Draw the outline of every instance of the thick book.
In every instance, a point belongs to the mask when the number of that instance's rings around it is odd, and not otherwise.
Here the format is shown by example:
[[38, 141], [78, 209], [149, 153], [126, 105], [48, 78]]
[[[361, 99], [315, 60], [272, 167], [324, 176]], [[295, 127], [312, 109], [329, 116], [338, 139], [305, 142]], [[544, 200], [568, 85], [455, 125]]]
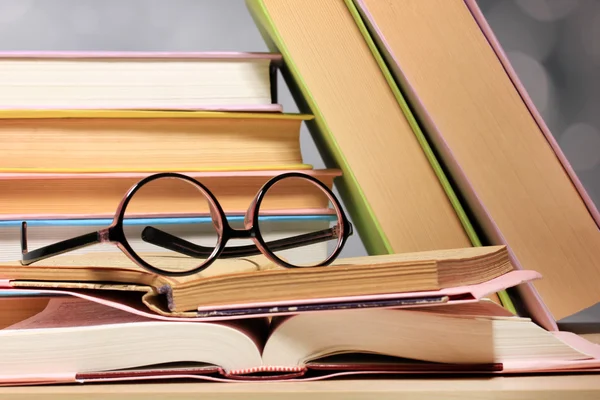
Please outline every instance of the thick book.
[[[112, 218], [122, 198], [133, 185], [151, 173], [147, 172], [119, 173], [86, 173], [82, 172], [64, 173], [22, 173], [0, 173], [0, 219], [4, 220]], [[270, 179], [284, 172], [296, 171], [313, 176], [331, 189], [333, 185], [333, 180], [341, 174], [339, 170], [301, 170], [210, 171], [206, 172], [190, 171], [179, 171], [203, 183], [215, 196], [227, 214], [243, 214], [247, 210], [260, 188]], [[309, 214], [317, 214], [328, 211], [329, 204], [325, 196], [313, 190], [306, 190], [306, 184], [298, 180], [291, 179], [272, 190], [262, 203], [261, 211], [275, 213], [288, 210], [302, 210]], [[172, 186], [166, 185], [149, 186], [136, 201], [140, 208], [152, 214], [171, 213], [175, 210], [209, 214], [209, 210], [206, 202], [198, 202], [198, 196], [191, 196], [187, 186], [173, 184]]]
[[282, 111], [277, 103], [276, 86], [276, 67], [281, 58], [279, 54], [261, 53], [208, 52], [204, 53], [127, 52], [6, 52], [0, 54], [0, 108], [16, 110], [29, 109], [120, 109], [193, 110], [198, 109], [252, 111]]
[[480, 375], [567, 371], [592, 371], [600, 366], [600, 348], [573, 334], [546, 331], [528, 319], [516, 317], [491, 301], [462, 305], [447, 305], [406, 309], [350, 310], [310, 313], [271, 320], [260, 319], [211, 323], [160, 321], [74, 298], [54, 297], [0, 298], [0, 309], [11, 309], [10, 318], [0, 318], [0, 344], [4, 351], [0, 363], [0, 384], [73, 383], [163, 379], [199, 379], [229, 381], [251, 380], [320, 379], [346, 374], [390, 373], [403, 375], [436, 373], [441, 374], [471, 373]]
[[[338, 259], [329, 266], [321, 268], [286, 268], [275, 265], [262, 256], [234, 259], [221, 259], [199, 274], [182, 277], [167, 277], [154, 274], [141, 269], [134, 264], [123, 254], [92, 253], [80, 255], [65, 255], [49, 258], [25, 267], [16, 262], [0, 262], [0, 276], [6, 287], [74, 289], [127, 290], [141, 293], [145, 304], [159, 313], [196, 316], [199, 308], [226, 306], [242, 308], [244, 304], [303, 301], [328, 298], [333, 299], [352, 296], [370, 296], [421, 291], [432, 291], [486, 282], [511, 272], [513, 268], [509, 260], [507, 247], [501, 246], [468, 248]], [[149, 254], [144, 256], [151, 264], [151, 259], [160, 255]], [[177, 258], [173, 257], [173, 269], [177, 269]]]
[[270, 169], [306, 169], [311, 167], [303, 164], [300, 146], [300, 130], [302, 122], [313, 118], [309, 115], [270, 113], [237, 113], [233, 112], [96, 110], [32, 111], [0, 111], [0, 141], [3, 145], [0, 161], [0, 172], [126, 172], [149, 171], [161, 172], [178, 171]]
[[598, 214], [533, 106], [526, 96], [499, 45], [486, 25], [475, 3], [456, 0], [383, 2], [370, 0], [356, 0], [358, 5], [395, 76], [426, 129], [428, 135], [485, 235], [488, 243], [508, 245], [515, 265], [520, 268], [539, 270], [546, 278], [533, 285], [519, 287], [529, 310], [538, 322], [549, 328], [557, 328], [554, 321], [578, 312], [599, 302], [600, 296], [597, 283], [600, 279], [600, 231], [596, 219]]

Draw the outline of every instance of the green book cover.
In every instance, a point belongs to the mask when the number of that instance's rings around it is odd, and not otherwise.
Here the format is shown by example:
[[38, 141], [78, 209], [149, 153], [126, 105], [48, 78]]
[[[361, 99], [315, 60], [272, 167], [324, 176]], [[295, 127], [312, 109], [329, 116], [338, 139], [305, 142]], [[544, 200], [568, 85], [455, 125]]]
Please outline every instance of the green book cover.
[[[328, 167], [339, 167], [343, 173], [342, 179], [337, 182], [338, 189], [351, 215], [367, 251], [371, 254], [393, 253], [392, 247], [382, 231], [376, 218], [357, 182], [348, 163], [336, 143], [306, 84], [305, 84], [286, 47], [261, 0], [246, 0], [247, 5], [264, 39], [271, 50], [281, 53], [285, 62], [282, 72], [301, 111], [314, 114], [316, 119], [306, 123]], [[465, 231], [473, 246], [481, 246], [481, 242], [467, 215], [418, 123], [409, 107], [352, 0], [344, 1], [369, 47], [428, 160], [453, 207]], [[504, 306], [515, 314], [515, 309], [508, 295], [504, 291], [498, 294]]]

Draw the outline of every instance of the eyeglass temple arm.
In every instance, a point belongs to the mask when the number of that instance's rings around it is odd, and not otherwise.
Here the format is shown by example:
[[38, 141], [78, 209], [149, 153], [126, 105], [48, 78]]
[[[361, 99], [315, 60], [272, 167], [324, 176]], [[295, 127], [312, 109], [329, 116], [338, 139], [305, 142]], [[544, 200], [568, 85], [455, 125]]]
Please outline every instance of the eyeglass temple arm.
[[[197, 258], [209, 256], [213, 252], [213, 248], [201, 246], [195, 244], [148, 225], [142, 232], [142, 239], [147, 242], [188, 256]], [[268, 242], [266, 243], [270, 250], [274, 252], [317, 243], [328, 240], [337, 235], [334, 228], [336, 227]], [[237, 246], [225, 248], [221, 254], [221, 258], [246, 257], [261, 254], [260, 250], [253, 244], [251, 245]], [[352, 226], [348, 222], [349, 234], [352, 234]]]
[[29, 265], [41, 260], [85, 247], [101, 242], [101, 232], [93, 232], [73, 238], [69, 239], [50, 245], [42, 247], [32, 251], [28, 251], [27, 238], [27, 223], [22, 221], [21, 228], [21, 248], [22, 258], [20, 262], [23, 265]]

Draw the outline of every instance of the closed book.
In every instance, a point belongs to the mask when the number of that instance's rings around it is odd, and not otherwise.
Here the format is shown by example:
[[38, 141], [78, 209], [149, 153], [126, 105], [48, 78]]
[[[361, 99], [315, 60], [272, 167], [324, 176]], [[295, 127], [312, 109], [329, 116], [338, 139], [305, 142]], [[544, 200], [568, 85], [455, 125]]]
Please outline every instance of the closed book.
[[[124, 233], [131, 247], [142, 252], [167, 252], [163, 248], [146, 243], [139, 234], [140, 225], [160, 226], [160, 229], [189, 242], [196, 243], [214, 243], [216, 234], [209, 214], [203, 216], [187, 217], [139, 218], [124, 220]], [[110, 218], [82, 219], [61, 219], [56, 217], [51, 219], [24, 219], [27, 223], [27, 240], [29, 248], [35, 249], [51, 245], [55, 243], [105, 228], [113, 222]], [[298, 215], [299, 210], [282, 210], [272, 215], [262, 215], [259, 219], [260, 229], [265, 241], [272, 241], [328, 228], [335, 216], [324, 212], [320, 214], [311, 214], [309, 209]], [[21, 259], [22, 253], [20, 240], [21, 220], [0, 220], [0, 261], [14, 261]], [[329, 254], [326, 241], [312, 245], [286, 250], [284, 255], [289, 259], [297, 260], [303, 264], [311, 264], [326, 259]], [[91, 252], [111, 254], [121, 251], [115, 246], [107, 245], [100, 245], [76, 250], [72, 254], [83, 254]], [[244, 228], [244, 214], [228, 215], [227, 222], [236, 229]], [[238, 239], [230, 243], [237, 246], [253, 244], [250, 239]]]
[[303, 164], [300, 146], [300, 128], [303, 121], [311, 119], [310, 115], [266, 113], [136, 111], [124, 110], [0, 111], [0, 142], [4, 144], [0, 161], [0, 172], [149, 172], [264, 169], [306, 169], [311, 167]]
[[473, 2], [459, 0], [383, 2], [370, 0], [356, 0], [391, 68], [424, 126], [428, 135], [477, 221], [488, 243], [509, 245], [514, 264], [520, 268], [539, 270], [546, 279], [520, 287], [525, 302], [536, 321], [551, 329], [557, 328], [555, 322], [600, 302], [597, 283], [600, 278], [600, 231], [596, 219], [598, 214], [545, 126], [519, 84], [507, 61]]
[[188, 110], [198, 109], [252, 111], [282, 111], [276, 100], [276, 65], [281, 59], [279, 54], [259, 53], [212, 52], [196, 53], [152, 52], [5, 52], [0, 54], [0, 108], [14, 110], [35, 109], [121, 109]]

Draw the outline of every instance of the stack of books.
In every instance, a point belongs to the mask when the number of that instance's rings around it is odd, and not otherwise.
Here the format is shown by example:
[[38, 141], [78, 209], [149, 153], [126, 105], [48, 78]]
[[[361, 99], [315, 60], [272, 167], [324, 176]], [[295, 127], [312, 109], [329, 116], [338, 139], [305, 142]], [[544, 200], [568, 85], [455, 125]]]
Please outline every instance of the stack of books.
[[[4, 144], [0, 168], [0, 260], [7, 261], [19, 259], [21, 221], [27, 221], [29, 249], [34, 249], [109, 226], [121, 200], [131, 186], [144, 177], [157, 172], [180, 172], [197, 179], [214, 194], [233, 224], [239, 225], [257, 192], [271, 178], [288, 171], [300, 171], [315, 177], [331, 188], [339, 170], [314, 170], [302, 161], [299, 138], [301, 123], [313, 116], [281, 113], [281, 106], [276, 103], [276, 70], [282, 59], [276, 54], [211, 53], [189, 54], [15, 54], [3, 57], [0, 66], [6, 88], [0, 113], [0, 141]], [[261, 212], [271, 218], [262, 228], [266, 240], [319, 230], [333, 219], [328, 211], [328, 201], [295, 180], [270, 192], [261, 206]], [[185, 187], [155, 186], [139, 197], [147, 217], [180, 213], [199, 197], [185, 193]], [[183, 218], [156, 221], [173, 233], [188, 239], [191, 230]], [[113, 246], [97, 246], [79, 251], [119, 251]], [[195, 226], [199, 236], [207, 227]]]
[[[600, 302], [596, 283], [600, 277], [600, 217], [530, 102], [473, 0], [446, 0], [387, 2], [370, 0], [246, 0], [273, 54], [145, 54], [13, 55], [0, 60], [1, 79], [12, 82], [0, 96], [0, 141], [6, 145], [0, 165], [0, 257], [0, 310], [0, 384], [35, 384], [180, 379], [230, 381], [319, 379], [367, 374], [506, 374], [600, 371], [600, 347], [573, 333], [559, 330], [555, 321]], [[218, 259], [209, 268], [191, 276], [164, 276], [139, 268], [112, 246], [94, 246], [21, 266], [21, 221], [27, 221], [29, 250], [108, 226], [129, 186], [155, 172], [181, 172], [202, 182], [222, 205], [231, 224], [240, 228], [257, 192], [272, 177], [291, 170], [312, 175], [331, 189], [334, 179], [370, 256], [337, 259], [325, 267], [285, 268], [261, 255]], [[258, 220], [266, 240], [276, 240], [331, 227], [339, 216], [330, 200], [299, 185], [287, 184], [262, 202]], [[125, 218], [125, 232], [135, 232], [135, 219], [150, 220], [191, 242], [208, 240], [214, 218], [211, 206], [178, 187], [169, 185], [148, 190], [130, 219]], [[302, 163], [298, 132], [306, 122], [329, 168], [317, 171]], [[277, 104], [276, 67], [280, 67], [304, 115], [284, 114]], [[331, 251], [329, 243], [317, 243], [285, 253], [309, 264]]]

